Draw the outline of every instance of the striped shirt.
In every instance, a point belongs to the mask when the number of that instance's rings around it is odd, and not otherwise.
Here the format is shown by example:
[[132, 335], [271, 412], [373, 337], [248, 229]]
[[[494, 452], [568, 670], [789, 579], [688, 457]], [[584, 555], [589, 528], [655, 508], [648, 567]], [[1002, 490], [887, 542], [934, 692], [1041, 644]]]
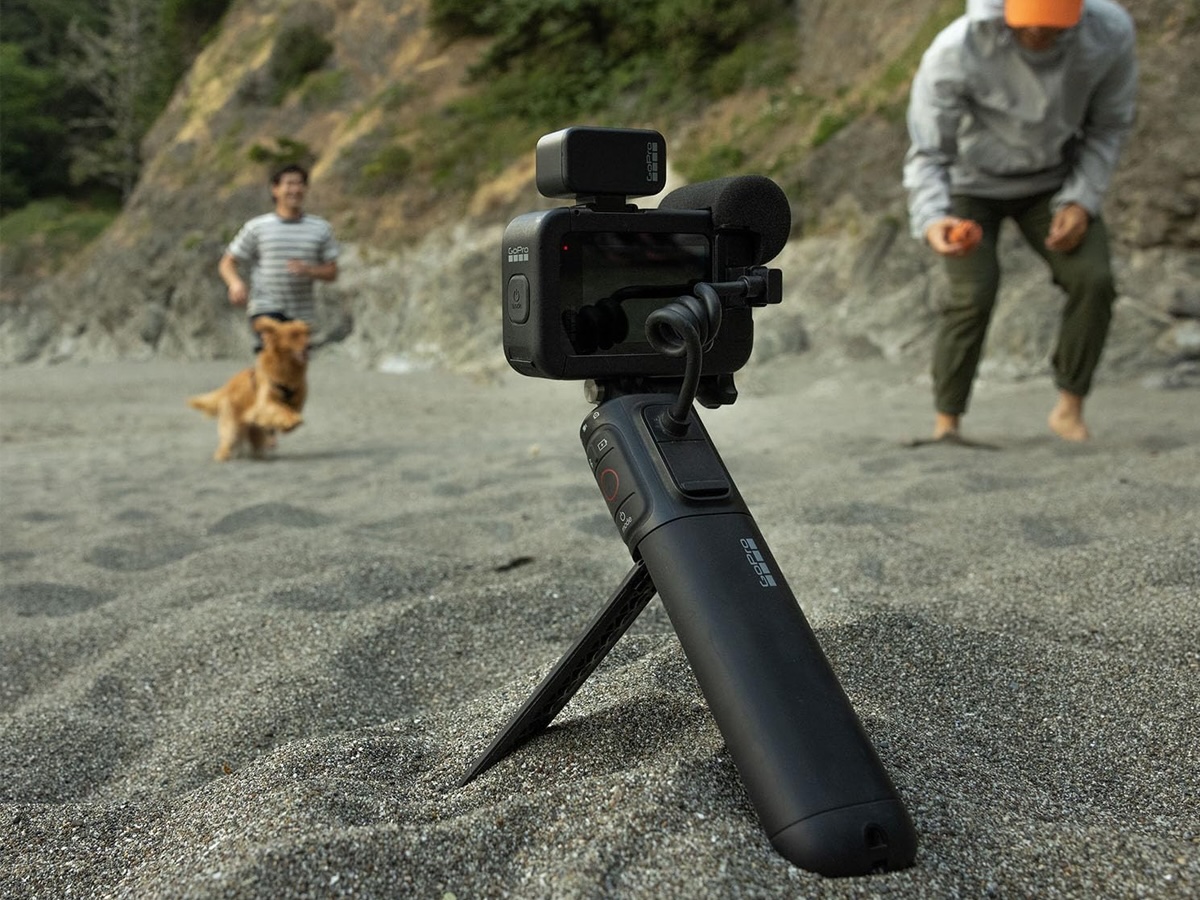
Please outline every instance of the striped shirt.
[[227, 252], [238, 260], [251, 264], [248, 314], [252, 316], [268, 313], [281, 313], [289, 318], [312, 322], [315, 308], [313, 278], [288, 273], [288, 260], [298, 260], [311, 265], [324, 264], [337, 258], [339, 249], [328, 220], [307, 213], [298, 219], [284, 219], [274, 211], [254, 218], [245, 223], [228, 246]]

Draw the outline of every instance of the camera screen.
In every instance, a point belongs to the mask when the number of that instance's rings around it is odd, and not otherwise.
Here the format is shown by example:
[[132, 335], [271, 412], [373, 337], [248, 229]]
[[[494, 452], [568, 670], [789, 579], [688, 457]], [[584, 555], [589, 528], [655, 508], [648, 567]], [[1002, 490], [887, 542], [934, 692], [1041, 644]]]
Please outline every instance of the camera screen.
[[691, 233], [608, 232], [569, 232], [562, 238], [559, 275], [563, 328], [576, 354], [585, 355], [601, 351], [608, 353], [654, 353], [645, 336], [645, 320], [651, 312], [677, 297], [690, 294], [695, 283], [711, 278], [711, 246], [707, 235]]

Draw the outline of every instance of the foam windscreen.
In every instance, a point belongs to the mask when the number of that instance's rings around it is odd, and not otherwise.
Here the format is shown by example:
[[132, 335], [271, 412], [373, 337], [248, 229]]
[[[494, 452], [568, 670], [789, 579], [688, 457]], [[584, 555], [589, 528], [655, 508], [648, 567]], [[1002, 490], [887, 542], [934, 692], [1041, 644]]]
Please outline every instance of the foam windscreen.
[[753, 232], [759, 239], [755, 264], [762, 265], [774, 258], [784, 247], [790, 234], [791, 222], [790, 205], [782, 189], [768, 177], [757, 175], [727, 176], [726, 177], [684, 186], [673, 191], [664, 197], [659, 206], [664, 209], [710, 209], [714, 227], [719, 230], [727, 229]]

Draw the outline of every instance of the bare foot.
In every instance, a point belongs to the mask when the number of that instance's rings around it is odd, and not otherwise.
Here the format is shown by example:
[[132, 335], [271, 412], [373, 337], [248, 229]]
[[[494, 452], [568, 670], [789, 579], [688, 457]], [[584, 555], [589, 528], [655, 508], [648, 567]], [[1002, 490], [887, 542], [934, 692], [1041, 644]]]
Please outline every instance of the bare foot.
[[935, 416], [935, 424], [933, 432], [933, 440], [939, 440], [951, 434], [957, 435], [959, 428], [959, 416], [940, 412], [937, 412]]
[[1083, 397], [1064, 391], [1060, 391], [1059, 400], [1048, 417], [1048, 424], [1051, 430], [1064, 440], [1075, 442], [1083, 442], [1089, 440], [1091, 436], [1082, 416]]

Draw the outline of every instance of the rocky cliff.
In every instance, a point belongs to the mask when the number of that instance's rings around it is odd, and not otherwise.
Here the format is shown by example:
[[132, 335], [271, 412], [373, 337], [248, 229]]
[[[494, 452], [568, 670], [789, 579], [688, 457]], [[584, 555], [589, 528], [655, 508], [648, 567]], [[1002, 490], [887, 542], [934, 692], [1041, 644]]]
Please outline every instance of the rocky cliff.
[[[542, 132], [578, 122], [528, 123], [528, 152], [492, 161], [469, 185], [416, 166], [390, 179], [380, 149], [418, 147], [430, 125], [475, 89], [467, 74], [486, 46], [480, 39], [441, 43], [429, 32], [424, 0], [239, 0], [228, 13], [219, 34], [197, 61], [146, 141], [144, 175], [120, 219], [64, 271], [7, 293], [0, 307], [0, 363], [127, 358], [246, 358], [244, 315], [230, 308], [215, 269], [225, 243], [243, 220], [269, 207], [264, 160], [284, 147], [304, 147], [314, 161], [309, 207], [332, 221], [343, 245], [340, 281], [321, 288], [321, 335], [328, 348], [368, 366], [438, 365], [484, 372], [503, 367], [499, 343], [499, 237], [514, 214], [548, 205], [533, 188], [532, 146]], [[961, 8], [954, 0], [880, 0], [868, 6], [795, 0], [785, 25], [793, 64], [777, 82], [738, 93], [667, 121], [598, 121], [593, 123], [656, 128], [666, 134], [669, 154], [697, 159], [713, 148], [735, 148], [727, 174], [762, 172], [786, 187], [794, 209], [793, 239], [775, 262], [785, 273], [785, 303], [760, 315], [755, 360], [800, 350], [829, 355], [831, 366], [877, 356], [923, 365], [943, 284], [935, 258], [908, 237], [898, 173], [905, 145], [903, 114], [909, 76], [933, 32]], [[1192, 382], [1200, 352], [1200, 187], [1200, 4], [1195, 0], [1147, 0], [1129, 5], [1138, 23], [1142, 83], [1139, 121], [1105, 211], [1115, 238], [1121, 293], [1104, 374], [1155, 373], [1169, 383]], [[1060, 302], [1039, 261], [1011, 234], [1005, 243], [1006, 279], [983, 374], [1017, 378], [1045, 370]], [[283, 30], [300, 22], [329, 37], [334, 49], [324, 66], [279, 103], [272, 99], [270, 58]]]

